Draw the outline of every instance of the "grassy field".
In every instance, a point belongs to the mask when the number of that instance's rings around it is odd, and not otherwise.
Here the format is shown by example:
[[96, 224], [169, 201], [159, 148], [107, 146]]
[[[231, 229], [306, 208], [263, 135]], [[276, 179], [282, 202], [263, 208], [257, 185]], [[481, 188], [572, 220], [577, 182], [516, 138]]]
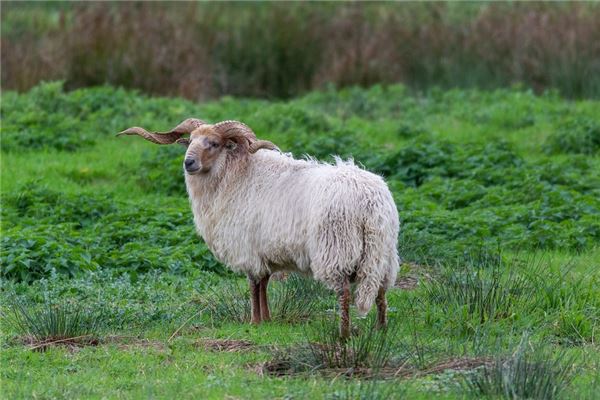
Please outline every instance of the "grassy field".
[[[595, 398], [600, 390], [598, 332], [600, 325], [600, 101], [567, 101], [551, 91], [540, 97], [522, 89], [429, 91], [417, 96], [399, 85], [322, 91], [284, 102], [227, 98], [199, 105], [180, 99], [154, 98], [109, 86], [65, 92], [60, 82], [42, 84], [23, 94], [2, 93], [2, 183], [0, 398], [273, 398], [298, 399], [445, 398]], [[390, 292], [390, 329], [375, 333], [371, 318], [354, 319], [354, 336], [341, 344], [335, 333], [335, 297], [318, 284], [293, 276], [270, 287], [274, 321], [256, 327], [249, 325], [249, 303], [245, 280], [226, 271], [195, 234], [181, 171], [182, 147], [158, 147], [139, 139], [114, 137], [115, 133], [134, 124], [156, 130], [167, 129], [191, 115], [211, 122], [237, 118], [297, 157], [308, 154], [326, 161], [337, 153], [387, 177], [402, 220], [398, 245], [403, 262], [397, 287]]]

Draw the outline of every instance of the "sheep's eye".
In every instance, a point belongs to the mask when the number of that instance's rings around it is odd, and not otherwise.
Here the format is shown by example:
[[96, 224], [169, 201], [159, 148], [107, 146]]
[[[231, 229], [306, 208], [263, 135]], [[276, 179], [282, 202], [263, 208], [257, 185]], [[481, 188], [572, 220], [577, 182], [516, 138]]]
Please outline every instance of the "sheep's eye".
[[204, 139], [203, 143], [205, 148], [209, 149], [213, 149], [219, 147], [219, 143], [215, 141], [208, 139]]

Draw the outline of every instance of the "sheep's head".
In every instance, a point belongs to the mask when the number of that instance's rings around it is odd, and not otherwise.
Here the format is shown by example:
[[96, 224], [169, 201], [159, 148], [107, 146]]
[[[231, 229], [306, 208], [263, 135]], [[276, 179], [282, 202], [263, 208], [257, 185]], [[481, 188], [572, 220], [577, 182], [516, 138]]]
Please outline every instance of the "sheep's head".
[[[258, 140], [252, 130], [246, 125], [237, 121], [225, 121], [212, 125], [198, 119], [188, 118], [170, 131], [162, 132], [149, 132], [139, 127], [129, 128], [118, 135], [138, 135], [156, 144], [168, 144], [177, 143], [187, 148], [184, 164], [184, 168], [187, 174], [192, 175], [207, 173], [212, 170], [218, 165], [223, 165], [228, 157], [241, 157], [250, 153], [254, 153], [260, 149], [278, 149], [273, 143], [263, 140]], [[183, 135], [190, 134], [189, 138]]]

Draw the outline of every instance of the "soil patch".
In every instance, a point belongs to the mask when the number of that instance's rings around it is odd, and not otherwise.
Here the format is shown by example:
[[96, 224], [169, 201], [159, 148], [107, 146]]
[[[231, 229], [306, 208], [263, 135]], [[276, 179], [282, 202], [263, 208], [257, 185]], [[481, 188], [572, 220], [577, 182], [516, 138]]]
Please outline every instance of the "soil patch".
[[117, 335], [113, 336], [109, 336], [103, 339], [101, 343], [106, 344], [112, 343], [117, 345], [120, 350], [147, 349], [152, 349], [160, 351], [164, 351], [166, 348], [164, 342], [156, 340], [152, 340], [143, 338], [128, 336], [120, 336]]
[[462, 371], [468, 371], [491, 363], [491, 359], [480, 357], [464, 357], [460, 358], [453, 358], [440, 361], [432, 365], [425, 369], [419, 369], [413, 366], [408, 365], [404, 365], [397, 367], [385, 367], [377, 369], [369, 368], [332, 368], [316, 369], [299, 372], [295, 371], [291, 366], [288, 360], [272, 360], [262, 364], [258, 367], [253, 369], [261, 375], [279, 376], [302, 375], [309, 375], [317, 372], [321, 375], [332, 378], [339, 377], [346, 377], [386, 379], [395, 379], [412, 378], [440, 374], [447, 370]]
[[223, 339], [199, 339], [195, 344], [197, 346], [209, 351], [222, 352], [231, 352], [246, 351], [254, 348], [255, 346], [252, 342], [245, 340]]
[[408, 268], [408, 272], [401, 273], [397, 278], [394, 287], [404, 290], [411, 290], [415, 289], [418, 285], [420, 280], [429, 278], [430, 276], [426, 269], [429, 269], [425, 266], [412, 263], [408, 262], [404, 263], [400, 266], [401, 270], [404, 270]]

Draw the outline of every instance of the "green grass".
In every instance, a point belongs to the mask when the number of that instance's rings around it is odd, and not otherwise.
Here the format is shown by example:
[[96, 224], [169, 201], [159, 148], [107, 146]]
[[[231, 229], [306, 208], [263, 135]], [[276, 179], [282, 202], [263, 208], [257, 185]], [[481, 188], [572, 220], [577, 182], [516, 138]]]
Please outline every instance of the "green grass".
[[[593, 398], [598, 389], [600, 306], [597, 294], [600, 290], [600, 159], [597, 146], [598, 101], [566, 101], [552, 93], [539, 97], [522, 90], [428, 92], [415, 97], [400, 86], [317, 92], [286, 102], [225, 98], [216, 102], [197, 104], [178, 99], [150, 98], [133, 92], [105, 87], [65, 92], [59, 83], [48, 83], [26, 94], [2, 93], [1, 168], [2, 213], [0, 319], [0, 397], [7, 398], [310, 398], [319, 399], [402, 398], [460, 398], [501, 395], [517, 386], [515, 398], [524, 398], [523, 393], [553, 393], [559, 398]], [[247, 282], [218, 263], [195, 233], [181, 173], [181, 148], [159, 147], [134, 138], [114, 138], [116, 132], [133, 125], [163, 130], [191, 115], [211, 121], [236, 118], [250, 124], [260, 136], [299, 156], [306, 153], [329, 161], [331, 153], [350, 157], [387, 177], [403, 222], [398, 244], [404, 261], [403, 274], [418, 276], [421, 281], [414, 290], [393, 289], [389, 294], [390, 330], [385, 338], [369, 329], [370, 320], [353, 319], [355, 336], [343, 347], [336, 339], [335, 299], [326, 289], [295, 277], [270, 284], [273, 321], [257, 327], [246, 323], [249, 312]], [[60, 324], [71, 326], [69, 337], [90, 330], [81, 313], [93, 316], [94, 346], [47, 345], [44, 352], [34, 352], [24, 337], [39, 331], [41, 339], [60, 336]], [[372, 381], [343, 373], [332, 380], [326, 360], [336, 368], [405, 368], [399, 378]], [[536, 364], [538, 359], [524, 356], [521, 369], [499, 362], [515, 356], [524, 333], [537, 354], [562, 354], [566, 364]], [[239, 352], [208, 351], [198, 343], [204, 339], [248, 340], [253, 347]], [[443, 371], [437, 367], [455, 359], [497, 360], [485, 370]], [[269, 373], [264, 366], [279, 362], [295, 365], [288, 377]], [[511, 376], [511, 383], [497, 377]], [[554, 379], [558, 389], [547, 386]]]

